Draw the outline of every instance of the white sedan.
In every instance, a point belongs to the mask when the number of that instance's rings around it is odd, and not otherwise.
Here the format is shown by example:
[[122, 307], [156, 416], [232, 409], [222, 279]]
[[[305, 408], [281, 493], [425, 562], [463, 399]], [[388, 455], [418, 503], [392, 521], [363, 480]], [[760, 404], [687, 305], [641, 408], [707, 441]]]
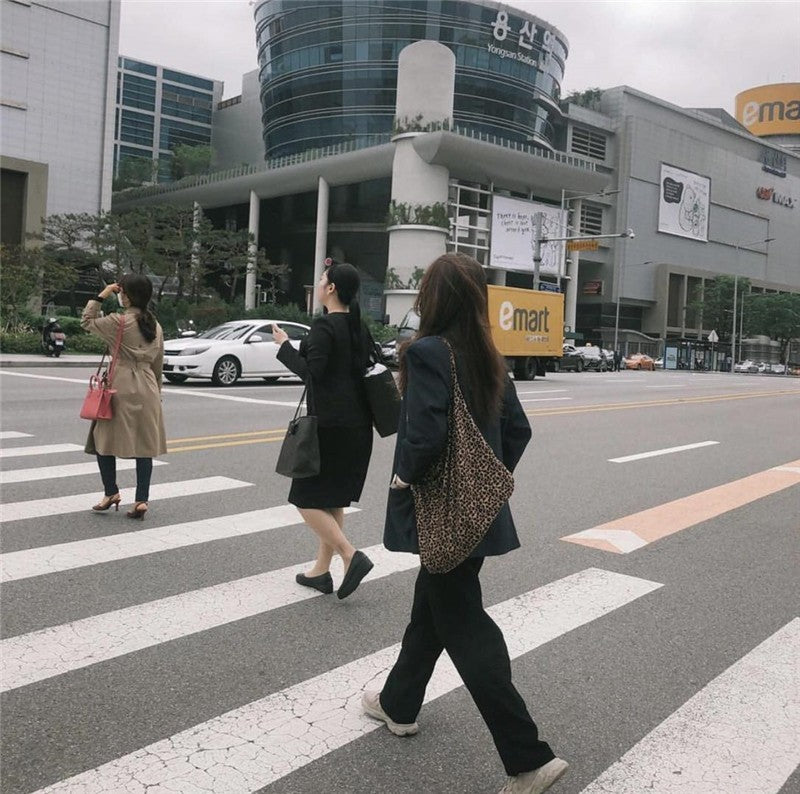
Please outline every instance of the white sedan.
[[271, 334], [273, 321], [289, 335], [290, 344], [297, 349], [309, 330], [308, 326], [290, 322], [258, 319], [225, 323], [193, 337], [168, 340], [164, 342], [164, 376], [170, 383], [181, 383], [190, 378], [209, 379], [217, 386], [230, 386], [241, 378], [262, 378], [268, 382], [275, 382], [279, 377], [293, 374], [277, 359], [278, 345]]

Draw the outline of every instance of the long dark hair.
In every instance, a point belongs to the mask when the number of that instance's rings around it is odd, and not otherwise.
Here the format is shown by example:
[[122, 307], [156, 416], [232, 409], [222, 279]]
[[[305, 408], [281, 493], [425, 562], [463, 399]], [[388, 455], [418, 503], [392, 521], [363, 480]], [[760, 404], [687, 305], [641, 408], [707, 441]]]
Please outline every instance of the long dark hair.
[[151, 342], [155, 339], [157, 322], [155, 316], [149, 307], [153, 291], [153, 287], [149, 278], [140, 274], [131, 273], [123, 276], [118, 283], [122, 290], [128, 298], [131, 306], [140, 309], [141, 313], [137, 316], [137, 320], [140, 332], [147, 342]]
[[366, 364], [366, 356], [364, 347], [360, 306], [358, 298], [358, 294], [360, 287], [360, 277], [356, 268], [348, 263], [334, 263], [327, 268], [326, 273], [328, 282], [336, 287], [337, 294], [341, 303], [349, 308], [348, 320], [352, 349], [353, 374], [362, 375]]
[[[462, 253], [450, 253], [438, 257], [427, 269], [422, 279], [414, 307], [420, 317], [420, 326], [416, 338], [431, 336], [442, 336], [450, 343], [458, 358], [461, 383], [466, 386], [471, 397], [470, 402], [477, 421], [483, 422], [499, 414], [505, 387], [506, 370], [504, 362], [491, 337], [488, 313], [487, 282], [483, 268], [476, 260]], [[406, 358], [400, 357], [400, 387], [405, 392], [407, 381]]]

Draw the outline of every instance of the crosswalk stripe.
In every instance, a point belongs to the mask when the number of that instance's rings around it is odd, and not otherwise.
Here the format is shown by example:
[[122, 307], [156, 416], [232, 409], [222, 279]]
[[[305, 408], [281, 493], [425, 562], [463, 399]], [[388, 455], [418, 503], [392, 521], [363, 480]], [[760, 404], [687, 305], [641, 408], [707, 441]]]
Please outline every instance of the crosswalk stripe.
[[[98, 492], [88, 493], [6, 504], [0, 512], [0, 521], [4, 522], [56, 515], [73, 512], [90, 511], [92, 505], [98, 502]], [[226, 477], [214, 476], [203, 478], [157, 484], [150, 487], [150, 500], [164, 499], [215, 492], [251, 486], [250, 483]], [[135, 488], [120, 489], [122, 502], [132, 502], [135, 498]]]
[[800, 687], [797, 680], [800, 667], [800, 618], [795, 618], [709, 683], [583, 790], [582, 794], [639, 794], [644, 791], [665, 794], [695, 794], [699, 792], [757, 792], [761, 794], [777, 794], [800, 761]]
[[561, 538], [561, 540], [615, 553], [628, 553], [675, 533], [709, 520], [761, 498], [800, 484], [800, 460], [776, 467], [632, 514], [608, 522]]
[[16, 431], [0, 431], [0, 440], [16, 439], [21, 438], [27, 438], [34, 437], [30, 434]]
[[7, 458], [31, 456], [62, 453], [69, 452], [83, 451], [84, 447], [77, 444], [66, 443], [59, 444], [32, 446], [0, 449], [0, 458]]
[[[56, 466], [0, 471], [0, 485], [6, 485], [25, 482], [50, 480], [91, 474], [98, 475], [98, 467], [96, 461], [91, 462]], [[135, 469], [136, 463], [133, 459], [118, 459], [116, 463], [117, 471], [131, 470]], [[153, 460], [153, 466], [159, 466], [168, 465], [163, 461]]]
[[[166, 551], [183, 547], [270, 530], [304, 522], [294, 505], [282, 505], [276, 507], [190, 522], [186, 522], [131, 532], [11, 552], [0, 555], [0, 582], [13, 581]], [[359, 508], [345, 508], [345, 514], [357, 513]]]
[[[39, 792], [72, 792], [76, 794], [104, 794], [111, 791], [144, 791], [150, 786], [164, 791], [253, 792], [377, 729], [381, 724], [361, 714], [360, 701], [362, 690], [371, 684], [379, 689], [400, 648], [398, 643], [217, 717], [83, 773], [44, 788]], [[599, 569], [587, 569], [503, 602], [488, 610], [505, 634], [511, 657], [515, 658], [660, 588], [661, 584]], [[461, 686], [461, 680], [444, 653], [428, 686], [427, 703]]]
[[[0, 642], [0, 693], [137, 651], [322, 595], [316, 591], [296, 584], [295, 574], [308, 569], [312, 563], [308, 562], [224, 583], [5, 639]], [[363, 549], [376, 565], [365, 580], [383, 578], [395, 573], [419, 567], [418, 555], [387, 552], [381, 545]]]

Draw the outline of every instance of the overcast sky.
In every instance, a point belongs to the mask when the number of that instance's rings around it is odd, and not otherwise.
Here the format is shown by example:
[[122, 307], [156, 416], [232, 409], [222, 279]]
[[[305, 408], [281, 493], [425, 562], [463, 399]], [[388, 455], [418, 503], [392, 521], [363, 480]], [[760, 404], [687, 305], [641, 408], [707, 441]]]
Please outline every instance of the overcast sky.
[[[622, 0], [618, 2], [603, 0], [514, 0], [507, 5], [525, 9], [559, 28], [571, 45], [561, 94], [596, 86], [604, 88], [626, 84], [684, 107], [721, 107], [733, 114], [736, 93], [757, 85], [776, 82], [800, 82], [800, 0], [724, 0]], [[224, 98], [241, 94], [241, 75], [257, 67], [252, 3], [247, 0], [122, 0], [120, 53], [226, 82]]]

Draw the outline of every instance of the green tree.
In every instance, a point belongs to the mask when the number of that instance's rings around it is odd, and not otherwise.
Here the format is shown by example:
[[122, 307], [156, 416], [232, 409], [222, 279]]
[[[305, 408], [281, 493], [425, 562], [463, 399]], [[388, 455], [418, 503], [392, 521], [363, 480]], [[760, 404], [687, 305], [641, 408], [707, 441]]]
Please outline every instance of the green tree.
[[[734, 277], [722, 275], [705, 282], [702, 299], [690, 303], [686, 307], [702, 314], [702, 327], [706, 329], [715, 329], [722, 342], [730, 342], [733, 321], [732, 316], [734, 297]], [[737, 288], [737, 335], [739, 326], [738, 316], [744, 295], [749, 292], [750, 286], [749, 280], [745, 278], [739, 278]], [[749, 334], [750, 330], [749, 325], [745, 325], [744, 332]], [[747, 312], [744, 320], [749, 321]]]
[[800, 338], [800, 293], [770, 293], [750, 295], [747, 299], [747, 309], [752, 317], [752, 328], [755, 333], [766, 335], [780, 343], [780, 357], [782, 363], [788, 363], [787, 359], [789, 344], [792, 339]]
[[599, 111], [600, 107], [600, 100], [603, 92], [601, 88], [597, 87], [593, 87], [580, 91], [574, 91], [567, 96], [564, 101], [570, 103], [593, 110]]
[[2, 283], [0, 287], [0, 303], [2, 303], [2, 326], [4, 331], [15, 330], [21, 325], [21, 316], [35, 297], [41, 296], [41, 303], [48, 303], [57, 293], [70, 288], [77, 280], [78, 274], [74, 267], [55, 258], [47, 257], [41, 247], [32, 247], [1, 245], [0, 250], [0, 262], [2, 262]]
[[212, 163], [212, 148], [208, 145], [200, 145], [194, 146], [179, 144], [174, 147], [171, 162], [171, 172], [173, 179], [178, 180], [186, 176], [209, 173]]
[[151, 182], [157, 181], [158, 161], [143, 157], [122, 157], [118, 163], [116, 176], [112, 183], [112, 190], [117, 191]]

